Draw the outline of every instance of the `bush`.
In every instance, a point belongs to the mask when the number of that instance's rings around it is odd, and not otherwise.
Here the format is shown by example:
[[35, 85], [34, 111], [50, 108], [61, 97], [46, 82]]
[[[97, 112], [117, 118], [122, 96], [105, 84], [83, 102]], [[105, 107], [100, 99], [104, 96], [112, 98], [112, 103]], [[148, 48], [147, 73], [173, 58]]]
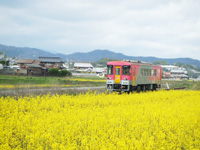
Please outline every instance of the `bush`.
[[59, 71], [61, 72], [61, 76], [71, 76], [72, 74], [70, 71], [64, 70]]
[[59, 70], [56, 68], [51, 68], [49, 71], [50, 76], [59, 76]]
[[51, 68], [49, 71], [49, 75], [52, 76], [71, 76], [72, 74], [70, 71], [64, 70], [59, 71], [57, 68]]

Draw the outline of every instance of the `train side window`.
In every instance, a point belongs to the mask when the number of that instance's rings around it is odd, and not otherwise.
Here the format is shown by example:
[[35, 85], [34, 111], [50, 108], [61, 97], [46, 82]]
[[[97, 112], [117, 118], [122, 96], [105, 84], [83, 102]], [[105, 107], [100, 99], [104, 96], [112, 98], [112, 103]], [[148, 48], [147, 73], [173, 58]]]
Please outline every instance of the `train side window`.
[[141, 75], [144, 76], [144, 69], [141, 69]]
[[113, 73], [113, 65], [107, 65], [107, 73], [108, 75], [112, 75]]
[[148, 76], [148, 69], [145, 69], [145, 76]]
[[151, 69], [149, 69], [148, 72], [148, 76], [151, 76]]
[[154, 76], [154, 70], [152, 68], [151, 72], [151, 76]]
[[120, 75], [120, 68], [115, 68], [115, 75]]
[[154, 69], [154, 76], [158, 75], [157, 74], [156, 69]]
[[160, 70], [158, 68], [158, 76], [160, 76]]
[[125, 75], [130, 75], [130, 66], [128, 66], [124, 65], [122, 70], [122, 74]]

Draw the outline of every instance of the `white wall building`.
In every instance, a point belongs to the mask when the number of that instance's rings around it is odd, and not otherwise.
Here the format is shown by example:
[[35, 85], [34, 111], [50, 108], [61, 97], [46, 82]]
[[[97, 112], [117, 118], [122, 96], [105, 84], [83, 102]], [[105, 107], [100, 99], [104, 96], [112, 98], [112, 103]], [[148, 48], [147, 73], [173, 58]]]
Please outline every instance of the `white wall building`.
[[93, 68], [92, 72], [99, 73], [105, 73], [106, 67], [102, 68]]
[[3, 65], [1, 63], [0, 65], [0, 70], [4, 69], [3, 68]]
[[94, 68], [93, 67], [91, 63], [75, 63], [74, 65], [74, 69], [78, 71], [90, 71]]

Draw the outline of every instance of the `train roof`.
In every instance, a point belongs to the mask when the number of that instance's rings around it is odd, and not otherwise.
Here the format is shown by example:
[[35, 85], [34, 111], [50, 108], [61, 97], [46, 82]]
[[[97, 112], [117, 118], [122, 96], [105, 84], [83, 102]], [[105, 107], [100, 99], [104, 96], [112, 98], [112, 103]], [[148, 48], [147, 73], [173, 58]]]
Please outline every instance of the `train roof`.
[[121, 61], [115, 61], [107, 62], [107, 65], [112, 65], [110, 64], [115, 65], [120, 65], [118, 64], [123, 65], [141, 65], [148, 66], [161, 67], [160, 65], [155, 65], [149, 62], [140, 61], [130, 60], [125, 60]]

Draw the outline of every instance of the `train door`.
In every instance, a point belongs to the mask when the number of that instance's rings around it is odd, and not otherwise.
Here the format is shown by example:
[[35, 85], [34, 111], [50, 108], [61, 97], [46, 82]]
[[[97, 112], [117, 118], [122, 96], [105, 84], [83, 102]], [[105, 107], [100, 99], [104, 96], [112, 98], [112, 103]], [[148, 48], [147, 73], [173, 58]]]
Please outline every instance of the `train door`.
[[133, 84], [132, 82], [133, 86], [135, 86], [135, 73], [136, 67], [133, 67]]
[[120, 70], [121, 70], [120, 66], [116, 66], [115, 69], [115, 83], [120, 83]]

